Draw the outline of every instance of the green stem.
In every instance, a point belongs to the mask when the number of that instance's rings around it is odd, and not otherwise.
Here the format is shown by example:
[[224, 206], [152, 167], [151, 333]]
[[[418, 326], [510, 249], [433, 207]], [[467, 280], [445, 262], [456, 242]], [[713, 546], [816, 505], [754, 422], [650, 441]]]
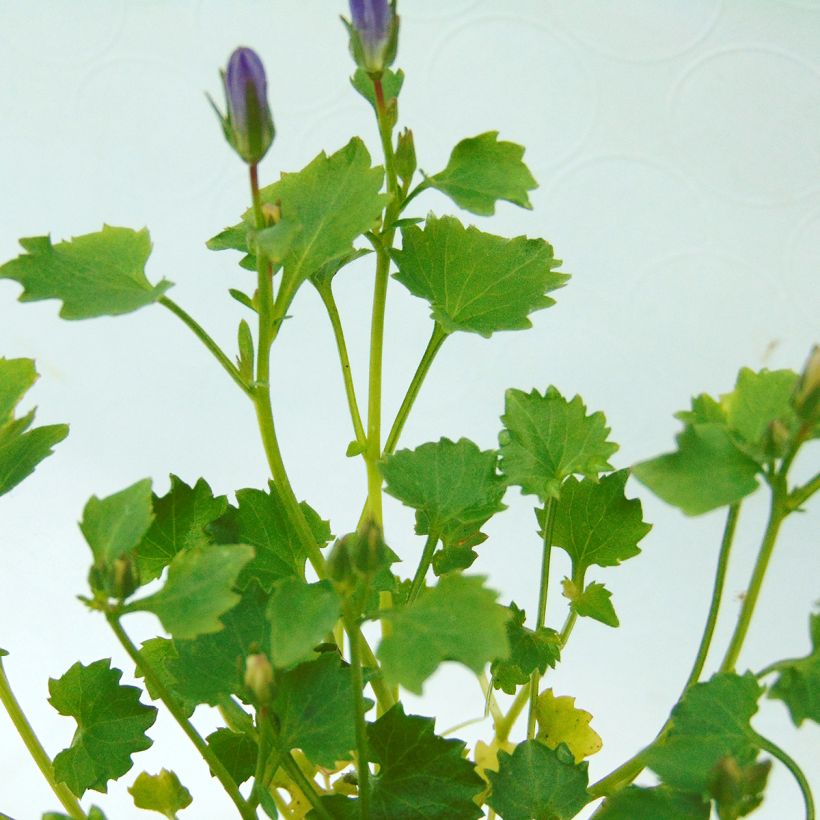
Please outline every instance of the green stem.
[[[652, 743], [609, 774], [588, 788], [588, 793], [594, 798], [607, 796], [633, 781], [645, 767], [644, 758]], [[659, 740], [662, 734], [658, 736]]]
[[734, 670], [752, 619], [761, 588], [776, 541], [779, 530], [786, 513], [784, 494], [785, 480], [772, 484], [772, 497], [769, 518], [759, 553], [734, 632], [719, 671], [726, 672]]
[[435, 357], [448, 335], [436, 321], [430, 339], [412, 379], [389, 433], [384, 448], [384, 454], [389, 454], [394, 451], [404, 426], [422, 385]]
[[[272, 318], [273, 292], [270, 266], [261, 253], [257, 253], [258, 306], [259, 324], [256, 382], [252, 394], [263, 444], [270, 470], [281, 499], [306, 552], [308, 559], [321, 579], [326, 576], [325, 561], [296, 498], [286, 471], [279, 446], [274, 424], [271, 402], [270, 383], [270, 352], [274, 336], [274, 323]], [[265, 225], [259, 188], [257, 165], [250, 165], [249, 170], [251, 192], [257, 230], [263, 229]]]
[[428, 570], [432, 562], [433, 557], [438, 541], [438, 535], [434, 530], [428, 534], [427, 539], [425, 543], [420, 561], [413, 579], [410, 591], [408, 596], [407, 605], [412, 604], [417, 597], [421, 589]]
[[[544, 507], [544, 532], [542, 552], [542, 564], [539, 594], [539, 599], [535, 632], [545, 626], [552, 539], [555, 520], [556, 506], [555, 499], [550, 496]], [[533, 739], [536, 734], [536, 711], [539, 686], [541, 677], [540, 672], [537, 668], [532, 674], [530, 686], [530, 705], [528, 719], [528, 739]]]
[[514, 700], [505, 716], [499, 721], [495, 722], [495, 734], [497, 739], [501, 742], [505, 742], [509, 737], [509, 735], [515, 723], [529, 701], [530, 695], [530, 691], [529, 686], [523, 686], [517, 693]]
[[689, 676], [684, 686], [683, 692], [699, 680], [702, 673], [714, 633], [718, 617], [733, 540], [739, 515], [740, 503], [735, 503], [729, 507], [721, 543], [710, 606], [705, 627], [694, 663]]
[[57, 782], [55, 778], [52, 761], [36, 736], [12, 691], [2, 663], [2, 657], [4, 653], [0, 652], [0, 699], [13, 724], [29, 753], [56, 796], [69, 815], [76, 820], [87, 820], [87, 816], [83, 810], [78, 800], [65, 784]]
[[356, 763], [358, 779], [358, 789], [360, 814], [363, 820], [369, 819], [370, 797], [370, 776], [364, 694], [364, 683], [362, 666], [361, 643], [361, 632], [357, 620], [348, 612], [345, 617], [345, 623], [350, 645], [350, 657], [354, 702], [357, 757]]
[[[369, 683], [376, 697], [382, 714], [387, 711], [395, 705], [397, 701], [397, 697], [395, 693], [385, 682], [381, 674], [377, 671], [376, 676], [370, 679]], [[361, 647], [363, 663], [372, 669], [379, 670], [379, 664], [371, 648], [362, 635]]]
[[152, 688], [203, 758], [213, 774], [218, 779], [238, 810], [243, 820], [257, 820], [256, 812], [243, 798], [235, 782], [219, 759], [186, 717], [176, 700], [166, 688], [162, 680], [151, 665], [145, 660], [122, 627], [116, 615], [108, 612], [106, 618], [115, 635], [131, 659], [144, 676], [145, 680]]
[[571, 609], [559, 634], [559, 641], [562, 649], [567, 643], [577, 621], [577, 612], [573, 609]]
[[261, 799], [260, 791], [266, 788], [265, 779], [265, 774], [273, 743], [271, 727], [263, 708], [257, 719], [258, 745], [257, 758], [252, 790], [247, 803], [255, 808], [259, 803]]
[[311, 804], [316, 812], [317, 817], [323, 820], [335, 820], [325, 807], [320, 798], [315, 788], [315, 784], [306, 777], [290, 752], [283, 752], [281, 759], [281, 766]]
[[756, 734], [756, 741], [760, 748], [767, 752], [782, 763], [790, 772], [796, 781], [802, 794], [806, 811], [806, 820], [815, 820], [815, 808], [811, 788], [805, 775], [797, 763], [782, 749], [774, 743], [761, 736]]
[[356, 441], [362, 446], [366, 446], [366, 435], [359, 409], [352, 377], [350, 362], [343, 330], [339, 314], [330, 283], [315, 286], [325, 306], [331, 323], [338, 352], [346, 395]]
[[423, 179], [402, 201], [399, 213], [400, 211], [400, 214], [413, 199], [424, 191], [431, 187], [431, 183], [427, 179]]
[[790, 494], [787, 500], [787, 507], [790, 512], [797, 509], [801, 506], [815, 493], [820, 489], [820, 472], [805, 484], [794, 489]]
[[251, 717], [232, 697], [226, 695], [220, 697], [218, 708], [228, 727], [233, 731], [246, 734], [255, 741], [258, 741], [258, 733]]
[[[485, 673], [481, 672], [477, 677], [485, 697], [486, 707], [484, 718], [488, 713], [492, 715], [494, 725], [504, 719], [504, 715], [499, 707], [494, 695], [492, 681], [488, 679]], [[468, 725], [475, 721], [468, 721], [463, 725]]]
[[775, 673], [787, 668], [795, 664], [805, 661], [805, 657], [800, 658], [793, 658], [785, 659], [771, 663], [755, 674], [756, 678], [761, 679]]
[[251, 396], [252, 390], [242, 377], [238, 369], [231, 361], [209, 334], [185, 310], [167, 296], [163, 296], [157, 301], [182, 320], [212, 354], [227, 373], [246, 395]]

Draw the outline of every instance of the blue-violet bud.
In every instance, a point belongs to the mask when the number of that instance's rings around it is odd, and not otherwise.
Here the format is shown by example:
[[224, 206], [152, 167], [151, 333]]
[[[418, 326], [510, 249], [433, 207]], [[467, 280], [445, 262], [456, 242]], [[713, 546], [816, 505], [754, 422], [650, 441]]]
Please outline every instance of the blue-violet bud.
[[227, 140], [247, 164], [257, 164], [267, 152], [275, 136], [274, 124], [267, 99], [267, 82], [264, 67], [258, 55], [251, 48], [239, 47], [231, 54], [226, 71], [223, 75], [227, 109], [226, 116], [220, 115]]
[[395, 3], [387, 0], [349, 0], [352, 23], [350, 29], [352, 54], [358, 65], [370, 74], [379, 74], [394, 61], [396, 50], [398, 19], [395, 10]]

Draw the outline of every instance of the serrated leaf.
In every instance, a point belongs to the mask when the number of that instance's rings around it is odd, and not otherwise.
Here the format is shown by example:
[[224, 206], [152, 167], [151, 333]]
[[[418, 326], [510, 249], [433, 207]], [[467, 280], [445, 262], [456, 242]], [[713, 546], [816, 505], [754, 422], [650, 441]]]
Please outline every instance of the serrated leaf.
[[758, 485], [756, 477], [759, 468], [757, 462], [739, 450], [725, 427], [715, 423], [689, 425], [677, 437], [678, 450], [634, 465], [632, 471], [636, 478], [664, 501], [679, 508], [687, 515], [697, 515], [735, 503], [756, 490]]
[[178, 777], [173, 771], [163, 769], [157, 774], [152, 776], [143, 771], [128, 790], [132, 797], [137, 808], [154, 811], [171, 818], [175, 817], [176, 813], [190, 806], [192, 802], [192, 798], [188, 789], [183, 786]]
[[461, 571], [470, 568], [478, 556], [472, 547], [486, 540], [483, 533], [476, 536], [474, 540], [459, 545], [455, 547], [445, 548], [436, 551], [433, 556], [432, 563], [433, 570], [436, 576], [440, 576], [450, 572]]
[[[169, 669], [169, 664], [180, 659], [172, 640], [168, 638], [156, 637], [144, 641], [140, 648], [140, 654], [158, 677], [163, 687], [174, 694], [177, 704], [186, 718], [190, 718], [194, 712], [197, 702], [187, 699], [179, 691], [179, 686], [178, 682]], [[149, 680], [144, 680], [145, 688], [150, 698], [155, 701], [161, 700], [160, 694]], [[139, 678], [145, 678], [139, 666], [135, 670], [135, 676]]]
[[416, 533], [422, 535], [433, 533], [442, 541], [445, 547], [456, 547], [465, 543], [474, 544], [477, 536], [482, 540], [487, 537], [479, 531], [491, 516], [506, 508], [501, 502], [506, 490], [506, 484], [497, 471], [498, 455], [495, 450], [481, 451], [477, 445], [464, 438], [455, 443], [443, 437], [438, 442], [424, 444], [414, 450], [402, 450], [386, 457], [381, 467], [386, 483], [385, 491], [416, 511]]
[[85, 666], [76, 662], [60, 679], [49, 679], [50, 704], [61, 714], [76, 719], [77, 729], [70, 747], [60, 752], [54, 759], [55, 779], [66, 784], [76, 796], [81, 797], [88, 788], [106, 793], [108, 781], [117, 779], [132, 767], [131, 755], [150, 747], [152, 742], [144, 733], [155, 722], [157, 709], [140, 703], [141, 692], [137, 687], [120, 685], [121, 671], [110, 667], [110, 658]]
[[284, 749], [300, 749], [315, 764], [333, 769], [336, 761], [350, 759], [350, 751], [356, 746], [355, 729], [355, 718], [352, 671], [349, 666], [343, 664], [336, 653], [329, 652], [280, 675], [271, 707], [279, 722], [279, 736]]
[[[381, 80], [384, 98], [386, 105], [390, 100], [398, 98], [404, 81], [405, 74], [400, 68], [396, 71], [386, 68], [383, 73]], [[366, 71], [359, 67], [350, 79], [351, 84], [356, 91], [369, 102], [376, 112], [376, 101], [373, 83]]]
[[571, 599], [571, 607], [580, 617], [589, 617], [606, 625], [614, 628], [619, 626], [619, 620], [611, 602], [612, 593], [602, 584], [594, 582], [587, 584], [579, 595], [575, 589], [572, 581], [564, 580], [564, 595]]
[[526, 613], [511, 602], [509, 607], [512, 615], [506, 626], [510, 649], [509, 658], [493, 660], [491, 667], [493, 685], [509, 694], [515, 694], [518, 686], [529, 683], [532, 673], [537, 669], [543, 675], [548, 667], [554, 668], [560, 659], [560, 638], [555, 630], [543, 627], [533, 631], [525, 627]]
[[[369, 817], [373, 820], [475, 820], [483, 815], [473, 799], [483, 790], [484, 782], [464, 755], [465, 742], [455, 739], [445, 739], [434, 734], [435, 721], [431, 718], [405, 714], [399, 703], [389, 710], [374, 723], [368, 725], [368, 734], [373, 762], [379, 766], [378, 774], [371, 776], [371, 801]], [[330, 798], [326, 804], [334, 813], [335, 818], [359, 818], [358, 801]]]
[[443, 661], [460, 662], [478, 674], [490, 660], [507, 657], [509, 651], [506, 624], [510, 617], [510, 611], [496, 603], [497, 593], [484, 587], [484, 578], [448, 574], [410, 606], [384, 613], [392, 625], [391, 633], [383, 638], [377, 652], [385, 677], [391, 684], [400, 684], [415, 693], [421, 693], [423, 683]]
[[512, 756], [501, 751], [499, 755], [499, 771], [486, 773], [493, 789], [486, 802], [505, 820], [530, 820], [535, 817], [541, 820], [571, 820], [590, 799], [587, 792], [588, 778], [586, 763], [573, 764], [571, 752], [564, 756], [537, 740], [527, 740], [517, 746]]
[[602, 748], [602, 741], [599, 735], [589, 726], [592, 716], [589, 712], [575, 707], [575, 698], [567, 696], [554, 696], [552, 689], [547, 689], [539, 695], [536, 706], [536, 715], [538, 726], [537, 737], [553, 750], [561, 744], [565, 744], [572, 754], [576, 763], [580, 763], [583, 759], [596, 753]]
[[227, 507], [227, 499], [223, 496], [214, 497], [210, 486], [201, 477], [192, 488], [175, 475], [170, 475], [171, 487], [164, 497], [153, 496], [153, 507], [154, 519], [149, 529], [136, 548], [134, 552], [139, 569], [141, 582], [145, 583], [160, 576], [163, 570], [180, 551], [208, 544], [211, 540], [204, 528], [223, 514]]
[[[243, 489], [236, 492], [238, 507], [229, 506], [227, 512], [208, 529], [218, 544], [247, 544], [255, 548], [255, 556], [240, 575], [236, 585], [243, 590], [255, 579], [268, 591], [276, 580], [290, 577], [303, 578], [306, 556], [301, 539], [291, 523], [286, 508], [272, 483], [269, 492], [253, 489]], [[319, 546], [323, 546], [330, 538], [329, 527], [310, 506], [303, 501], [301, 505]]]
[[178, 640], [174, 642], [177, 656], [168, 660], [166, 668], [175, 681], [174, 690], [184, 698], [192, 702], [219, 705], [221, 698], [227, 695], [245, 695], [244, 680], [245, 660], [248, 654], [264, 650], [270, 644], [270, 625], [264, 614], [268, 596], [255, 582], [244, 593], [240, 602], [222, 617], [223, 630], [212, 634], [202, 635], [192, 640]]
[[451, 198], [459, 207], [479, 215], [493, 215], [497, 201], [504, 200], [528, 209], [532, 208], [527, 192], [536, 188], [537, 184], [523, 160], [524, 148], [518, 144], [498, 140], [498, 131], [491, 131], [463, 140], [456, 145], [451, 154], [446, 169], [427, 179], [431, 185]]
[[136, 547], [148, 530], [154, 518], [152, 503], [151, 479], [144, 479], [123, 490], [102, 499], [94, 496], [88, 501], [84, 509], [80, 528], [92, 551], [96, 564], [106, 566]]
[[276, 668], [286, 668], [315, 658], [314, 649], [334, 627], [340, 616], [341, 600], [329, 581], [308, 584], [296, 578], [288, 578], [275, 582], [267, 608], [267, 617], [271, 623], [271, 661]]
[[105, 225], [100, 232], [84, 235], [53, 245], [49, 236], [20, 239], [20, 243], [26, 252], [0, 267], [0, 277], [15, 280], [23, 286], [23, 292], [19, 298], [21, 302], [55, 299], [63, 300], [60, 316], [65, 319], [80, 319], [125, 314], [157, 301], [173, 284], [165, 280], [153, 287], [145, 276], [144, 268], [151, 251], [151, 243], [147, 229], [139, 231]]
[[5, 494], [33, 472], [36, 466], [52, 453], [52, 448], [68, 435], [68, 426], [63, 424], [49, 425], [29, 430], [35, 415], [34, 409], [20, 419], [14, 419], [14, 411], [22, 398], [38, 377], [33, 360], [27, 359], [10, 359], [0, 358], [0, 495]]
[[236, 784], [240, 785], [254, 776], [258, 753], [258, 745], [248, 734], [238, 733], [226, 728], [221, 728], [207, 736], [206, 740], [214, 753], [226, 769]]
[[[621, 470], [602, 477], [598, 482], [587, 479], [580, 481], [571, 476], [562, 483], [560, 497], [556, 505], [552, 544], [566, 550], [572, 561], [573, 575], [582, 574], [590, 566], [615, 566], [639, 553], [638, 543], [651, 530], [651, 525], [642, 520], [642, 505], [638, 499], [627, 499], [624, 489], [630, 471]], [[536, 509], [536, 515], [543, 537], [544, 509]]]
[[[384, 175], [381, 166], [371, 167], [371, 158], [363, 142], [354, 137], [345, 147], [329, 156], [323, 152], [302, 170], [294, 173], [283, 173], [279, 181], [262, 189], [260, 194], [263, 204], [281, 203], [282, 220], [293, 225], [302, 225], [282, 259], [283, 276], [277, 299], [281, 308], [286, 309], [300, 285], [324, 266], [353, 252], [352, 242], [371, 228], [387, 201], [387, 196], [380, 193]], [[243, 230], [234, 225], [209, 241], [209, 247], [220, 250], [228, 246], [249, 253], [248, 240], [242, 241]], [[252, 213], [246, 212], [244, 219], [248, 221]]]
[[561, 485], [565, 478], [578, 473], [595, 482], [600, 472], [611, 470], [608, 458], [618, 449], [618, 445], [607, 440], [609, 432], [604, 414], [600, 411], [586, 416], [586, 408], [579, 395], [568, 402], [555, 387], [549, 386], [543, 396], [536, 389], [528, 394], [516, 389], [509, 389], [506, 394], [505, 412], [501, 420], [505, 426], [499, 435], [502, 473], [506, 476], [508, 483], [520, 487], [523, 493], [536, 495], [543, 501], [551, 497], [558, 498]]
[[149, 611], [157, 615], [165, 628], [175, 639], [188, 640], [198, 636], [221, 631], [224, 627], [220, 617], [237, 604], [240, 598], [233, 588], [242, 569], [253, 559], [254, 550], [251, 546], [241, 544], [229, 546], [205, 545], [178, 553], [171, 562], [166, 582], [161, 590], [147, 598], [131, 603], [130, 609], [136, 611]]
[[431, 316], [446, 332], [469, 331], [488, 337], [497, 331], [531, 328], [530, 313], [554, 305], [554, 300], [545, 294], [564, 285], [569, 277], [554, 270], [561, 263], [553, 257], [553, 249], [546, 241], [522, 236], [510, 239], [483, 232], [472, 226], [466, 228], [455, 218], [429, 215], [423, 229], [413, 225], [402, 228], [403, 248], [391, 252], [399, 270], [394, 276], [414, 295], [428, 301], [432, 306]]
[[645, 753], [646, 763], [671, 787], [694, 793], [706, 793], [715, 767], [722, 758], [733, 757], [741, 767], [754, 763], [758, 752], [756, 736], [748, 723], [757, 710], [757, 702], [762, 692], [753, 675], [723, 673], [714, 676], [707, 682], [695, 684], [686, 693], [672, 712], [670, 730], [664, 738], [651, 746]]
[[605, 801], [593, 816], [593, 820], [669, 820], [710, 820], [710, 806], [698, 795], [677, 791], [664, 786], [649, 788], [629, 786]]
[[769, 691], [768, 696], [783, 701], [788, 708], [793, 722], [796, 726], [800, 726], [806, 718], [820, 724], [820, 612], [810, 616], [810, 632], [812, 644], [812, 652], [805, 657], [788, 663], [779, 667], [779, 676]]

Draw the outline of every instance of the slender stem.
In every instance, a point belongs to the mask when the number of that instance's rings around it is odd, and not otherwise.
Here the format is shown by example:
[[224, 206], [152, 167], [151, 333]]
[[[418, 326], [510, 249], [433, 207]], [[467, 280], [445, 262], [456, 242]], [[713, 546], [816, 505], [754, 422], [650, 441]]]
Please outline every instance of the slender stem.
[[345, 617], [345, 623], [350, 645], [351, 667], [355, 717], [355, 729], [357, 752], [357, 765], [359, 805], [361, 817], [365, 820], [369, 817], [370, 799], [370, 776], [366, 720], [365, 716], [364, 685], [361, 650], [361, 632], [357, 619], [348, 612]]
[[442, 329], [440, 325], [436, 322], [430, 339], [412, 379], [389, 433], [384, 448], [384, 454], [389, 454], [394, 451], [404, 426], [426, 376], [438, 351], [441, 347], [448, 334]]
[[262, 798], [260, 792], [266, 788], [265, 781], [265, 774], [268, 760], [272, 747], [273, 740], [270, 723], [263, 707], [257, 719], [258, 743], [257, 758], [252, 790], [248, 800], [249, 805], [256, 807]]
[[281, 758], [281, 766], [295, 784], [301, 791], [314, 808], [317, 816], [323, 820], [333, 820], [332, 816], [325, 807], [315, 788], [315, 784], [302, 771], [290, 752], [284, 752]]
[[438, 535], [434, 530], [428, 534], [427, 539], [425, 543], [420, 561], [413, 579], [410, 591], [408, 595], [407, 604], [412, 604], [417, 597], [421, 589], [430, 566], [438, 541]]
[[812, 479], [805, 484], [794, 489], [790, 494], [787, 500], [787, 504], [789, 511], [796, 510], [801, 506], [816, 492], [820, 489], [820, 473], [817, 473]]
[[608, 775], [587, 788], [589, 793], [593, 798], [607, 796], [635, 779], [645, 767], [644, 757], [650, 746], [647, 746], [623, 764], [614, 770]]
[[212, 354], [227, 373], [246, 395], [251, 396], [251, 389], [240, 374], [238, 369], [208, 333], [185, 310], [167, 296], [163, 296], [157, 301], [182, 320]]
[[[485, 673], [481, 672], [477, 676], [484, 695], [487, 706], [486, 707], [485, 718], [488, 712], [492, 717], [494, 725], [505, 718], [495, 698], [492, 683], [487, 677]], [[474, 721], [469, 721], [464, 725], [468, 725]]]
[[765, 667], [760, 671], [754, 674], [756, 678], [761, 679], [807, 659], [805, 658], [790, 658], [774, 662]]
[[413, 199], [424, 191], [431, 187], [431, 183], [426, 178], [416, 185], [416, 186], [402, 201], [400, 209], [401, 213], [406, 207]]
[[805, 775], [799, 766], [784, 750], [768, 739], [756, 734], [756, 741], [760, 748], [767, 752], [782, 763], [790, 772], [796, 781], [803, 797], [806, 811], [806, 820], [815, 820], [815, 808], [811, 788]]
[[726, 654], [720, 667], [721, 673], [734, 670], [752, 619], [763, 581], [776, 541], [779, 530], [786, 513], [783, 487], [786, 481], [772, 485], [772, 496], [769, 519], [749, 586], [746, 592], [740, 614]]
[[[256, 382], [252, 394], [263, 444], [273, 479], [288, 515], [301, 541], [310, 562], [321, 579], [325, 576], [325, 561], [296, 498], [286, 471], [279, 446], [272, 413], [270, 386], [270, 351], [274, 336], [274, 323], [272, 317], [273, 296], [270, 266], [261, 253], [257, 253], [258, 306], [259, 324]], [[257, 230], [264, 228], [264, 219], [258, 181], [257, 165], [250, 165], [249, 170], [251, 192]]]
[[330, 283], [315, 286], [316, 287], [328, 313], [331, 323], [338, 352], [346, 395], [356, 441], [362, 446], [366, 445], [366, 435], [360, 413], [353, 382], [349, 357], [341, 321]]
[[499, 721], [495, 722], [495, 730], [496, 738], [501, 742], [505, 742], [508, 738], [511, 731], [515, 723], [529, 701], [530, 695], [530, 691], [529, 686], [523, 686], [517, 693], [514, 700], [505, 716]]
[[54, 793], [71, 818], [75, 820], [86, 820], [87, 816], [76, 797], [64, 783], [57, 782], [54, 773], [52, 761], [39, 741], [12, 691], [2, 663], [2, 652], [0, 652], [0, 699], [14, 726], [31, 756]]
[[710, 606], [705, 627], [694, 663], [689, 676], [684, 686], [684, 693], [691, 686], [698, 681], [702, 673], [714, 633], [722, 597], [732, 544], [739, 514], [740, 503], [735, 503], [729, 507], [721, 543]]
[[186, 717], [176, 700], [166, 688], [161, 678], [141, 654], [122, 627], [116, 615], [108, 612], [106, 618], [115, 635], [127, 653], [177, 722], [218, 779], [238, 810], [243, 820], [257, 820], [256, 812], [243, 798], [235, 782], [219, 759]]
[[577, 621], [577, 612], [573, 609], [571, 609], [559, 634], [559, 639], [560, 647], [563, 648], [567, 643]]
[[[555, 499], [551, 496], [546, 502], [544, 508], [544, 532], [542, 552], [542, 564], [537, 617], [535, 629], [538, 630], [545, 626], [552, 540], [556, 509]], [[528, 739], [534, 738], [536, 734], [536, 711], [541, 675], [537, 668], [532, 674], [530, 686], [530, 703], [528, 719]]]
[[[377, 672], [376, 676], [370, 679], [369, 683], [376, 697], [382, 714], [388, 710], [397, 703], [397, 697], [395, 693], [385, 682], [382, 676]], [[373, 669], [378, 670], [379, 666], [378, 662], [371, 648], [362, 635], [361, 647], [363, 663]]]

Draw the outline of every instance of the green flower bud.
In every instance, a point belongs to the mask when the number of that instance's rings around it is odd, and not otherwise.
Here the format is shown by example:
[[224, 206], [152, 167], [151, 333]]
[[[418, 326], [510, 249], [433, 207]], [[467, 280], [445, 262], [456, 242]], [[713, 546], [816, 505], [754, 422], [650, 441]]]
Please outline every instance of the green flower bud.
[[398, 177], [402, 182], [405, 190], [408, 188], [417, 167], [416, 153], [414, 145], [413, 132], [409, 129], [405, 129], [398, 135], [397, 145], [395, 153], [395, 166]]
[[259, 703], [265, 703], [270, 700], [273, 681], [273, 669], [269, 660], [263, 653], [247, 655], [244, 681], [245, 685], [251, 690]]

